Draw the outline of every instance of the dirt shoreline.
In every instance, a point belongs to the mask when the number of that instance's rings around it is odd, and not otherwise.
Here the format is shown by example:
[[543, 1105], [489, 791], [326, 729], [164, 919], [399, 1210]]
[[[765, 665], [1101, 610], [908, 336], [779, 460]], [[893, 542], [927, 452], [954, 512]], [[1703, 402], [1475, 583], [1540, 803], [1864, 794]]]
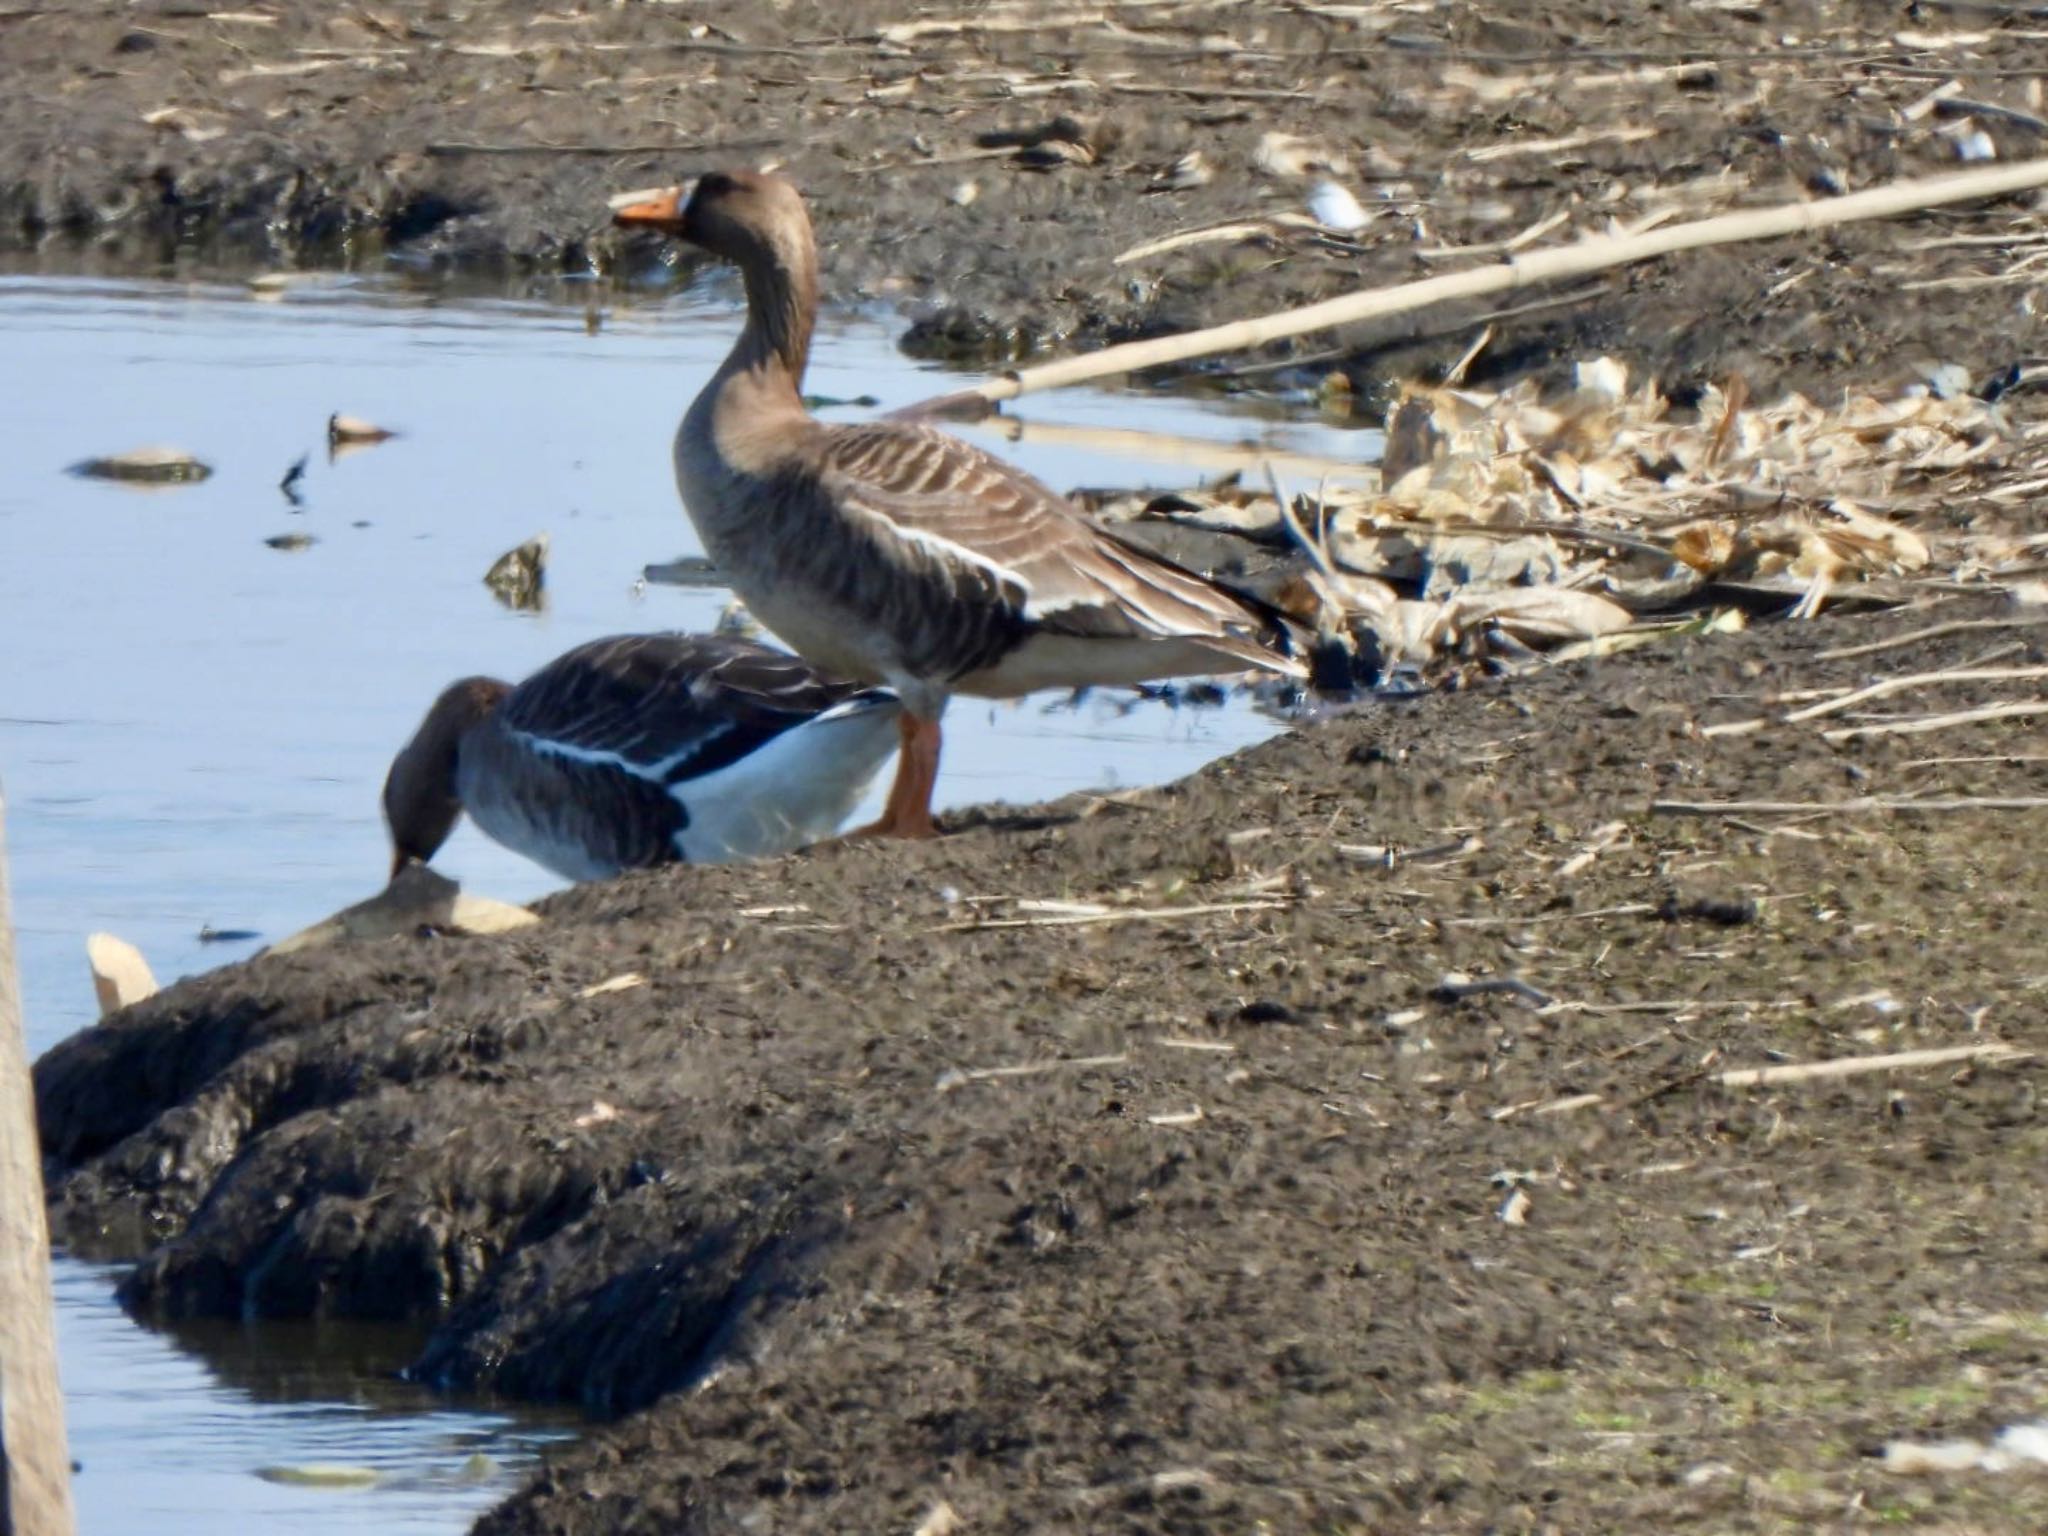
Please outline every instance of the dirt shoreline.
[[[810, 192], [820, 221], [830, 297], [900, 305], [916, 349], [969, 363], [1218, 321], [1449, 269], [1444, 250], [1546, 240], [1875, 185], [1986, 151], [2017, 159], [2041, 148], [2027, 75], [2048, 74], [2048, 40], [2019, 28], [1910, 27], [1891, 3], [1713, 7], [1678, 22], [1586, 0], [1523, 10], [1459, 3], [1412, 9], [1113, 4], [1042, 28], [969, 5], [928, 13], [862, 0], [757, 7], [597, 6], [539, 13], [510, 3], [391, 0], [340, 11], [305, 0], [264, 0], [233, 12], [175, 3], [123, 8], [17, 7], [0, 19], [0, 247], [63, 262], [92, 247], [130, 263], [500, 267], [645, 278], [666, 269], [605, 227], [605, 195], [737, 160], [784, 162]], [[1952, 361], [1984, 376], [2042, 345], [2038, 308], [1996, 280], [2004, 253], [1947, 238], [1984, 228], [1981, 208], [1691, 255], [1583, 284], [1306, 339], [1262, 362], [1310, 357], [1311, 377], [1338, 368], [1367, 396], [1381, 380], [1443, 368], [1492, 323], [1471, 377], [1483, 382], [1610, 350], [1665, 381], [1676, 397], [1739, 372], [1757, 393], [1887, 382], [1921, 364]], [[1117, 254], [1141, 242], [1224, 222], [1301, 214], [1315, 181], [1328, 174], [1360, 195], [1368, 222], [1349, 237], [1207, 242], [1120, 266]], [[1074, 120], [1086, 149], [1025, 148], [1059, 169], [1031, 170], [985, 136], [1044, 130]], [[1154, 191], [1179, 156], [1202, 155], [1207, 183]], [[1900, 304], [1901, 250], [1924, 288]], [[1309, 148], [1264, 152], [1274, 133], [1307, 139]], [[2007, 109], [1969, 117], [1949, 98]]]
[[[1828, 622], [1830, 646], [1901, 638], [1938, 616], [2002, 623], [1830, 661], [1793, 625], [1670, 645], [1370, 710], [1304, 729], [1162, 790], [970, 818], [938, 845], [843, 847], [752, 867], [678, 870], [558, 895], [530, 936], [413, 939], [249, 962], [197, 978], [54, 1049], [37, 1068], [58, 1236], [80, 1252], [139, 1260], [124, 1298], [146, 1316], [312, 1314], [433, 1320], [418, 1376], [628, 1414], [568, 1452], [479, 1527], [494, 1532], [910, 1529], [943, 1499], [974, 1528], [1210, 1531], [1274, 1528], [1800, 1530], [1825, 1517], [2011, 1530], [2048, 1520], [2048, 1482], [2021, 1474], [1906, 1480], [1867, 1455], [1885, 1439], [1984, 1435], [2040, 1413], [2039, 1232], [2010, 1179], [2048, 1153], [2031, 1057], [1751, 1089], [1717, 1086], [1716, 1070], [1926, 1047], [2048, 1044], [2039, 810], [1684, 817], [1649, 813], [1652, 799], [1838, 802], [1857, 794], [2039, 795], [2038, 731], [2009, 720], [1828, 746], [1813, 725], [1703, 738], [1773, 695], [1960, 663], [1994, 641], [2048, 650], [2035, 613], [1983, 602]], [[1098, 901], [1104, 920], [1036, 924], [1022, 898]]]
[[[937, 845], [838, 847], [746, 868], [674, 870], [552, 897], [541, 929], [490, 939], [426, 935], [259, 960], [197, 977], [56, 1047], [36, 1067], [56, 1233], [78, 1253], [134, 1262], [123, 1296], [141, 1315], [405, 1317], [433, 1327], [419, 1379], [576, 1402], [613, 1417], [480, 1524], [489, 1533], [916, 1530], [1042, 1531], [2048, 1528], [2048, 1480], [2026, 1473], [1905, 1477], [1868, 1453], [1889, 1439], [1981, 1438], [2039, 1416], [2048, 1374], [2033, 1177], [2048, 1146], [2036, 1056], [1743, 1088], [1718, 1072], [1930, 1047], [2048, 1048], [2040, 809], [1901, 809], [1900, 798], [2029, 800], [2045, 793], [2037, 719], [1829, 741], [1823, 721], [1703, 735], [1805, 691], [1975, 663], [2044, 664], [2042, 609], [1929, 588], [1922, 607], [1696, 638], [1336, 715], [1163, 789], [964, 815]], [[227, 13], [174, 1], [145, 9], [0, 11], [0, 244], [28, 263], [100, 259], [181, 270], [322, 262], [593, 273], [627, 295], [659, 258], [603, 228], [603, 196], [730, 153], [562, 154], [562, 145], [767, 142], [814, 195], [833, 296], [903, 305], [919, 345], [973, 360], [1226, 318], [1441, 269], [1423, 251], [1506, 241], [1562, 211], [1583, 232], [1953, 166], [1968, 103], [2004, 158], [2033, 152], [2025, 72], [2048, 74], [2048, 43], [1944, 10], [1815, 3], [1664, 13], [1567, 0], [1530, 19], [1510, 8], [1116, 6], [1045, 29], [889, 30], [998, 8], [618, 6], [543, 14], [500, 3], [262, 1]], [[1605, 349], [1672, 389], [1740, 374], [1755, 395], [1879, 384], [1946, 361], [1982, 377], [2044, 348], [2024, 262], [2039, 221], [2014, 203], [1661, 262], [1489, 322], [1467, 310], [1300, 344], [1301, 369], [1245, 377], [1289, 389], [1341, 369], [1368, 414], [1379, 381], [1440, 366], [1493, 326], [1472, 378], [1551, 372]], [[1253, 168], [1268, 131], [1317, 137], [1376, 215], [1353, 243], [1209, 244], [1117, 266], [1128, 245], [1221, 220], [1298, 209], [1314, 178]], [[1032, 172], [975, 140], [1066, 114], [1087, 120], [1095, 162]], [[1199, 148], [1216, 174], [1199, 188], [1147, 193], [1156, 170]], [[2020, 684], [1953, 681], [1928, 709], [2007, 700]], [[1680, 816], [1655, 800], [1815, 806]]]

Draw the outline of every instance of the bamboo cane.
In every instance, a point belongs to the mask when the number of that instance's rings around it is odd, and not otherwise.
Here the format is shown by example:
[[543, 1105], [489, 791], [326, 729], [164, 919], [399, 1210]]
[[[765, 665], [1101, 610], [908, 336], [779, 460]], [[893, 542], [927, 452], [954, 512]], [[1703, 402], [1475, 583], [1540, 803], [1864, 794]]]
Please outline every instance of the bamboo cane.
[[0, 1536], [70, 1536], [74, 1529], [68, 1449], [57, 1370], [48, 1234], [33, 1097], [24, 1038], [6, 874], [4, 792], [0, 792]]
[[1444, 303], [1578, 277], [1689, 250], [1814, 232], [1838, 225], [1905, 214], [1952, 203], [2003, 196], [2048, 185], [2048, 158], [1906, 181], [1832, 199], [1735, 212], [1622, 237], [1595, 237], [1451, 274], [1342, 296], [1302, 307], [1176, 335], [1123, 344], [1007, 373], [970, 389], [928, 399], [893, 413], [901, 417], [982, 415], [993, 405], [1022, 395], [1223, 352]]

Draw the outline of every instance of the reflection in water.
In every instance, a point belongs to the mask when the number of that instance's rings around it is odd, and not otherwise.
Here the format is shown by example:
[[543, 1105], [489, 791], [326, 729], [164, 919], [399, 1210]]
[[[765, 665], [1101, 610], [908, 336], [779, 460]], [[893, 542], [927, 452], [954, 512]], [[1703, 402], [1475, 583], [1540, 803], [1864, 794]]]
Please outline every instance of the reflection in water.
[[[711, 629], [727, 597], [717, 588], [648, 588], [642, 567], [697, 552], [669, 478], [668, 445], [678, 414], [731, 342], [736, 306], [684, 300], [615, 307], [590, 327], [587, 288], [539, 284], [553, 299], [481, 300], [345, 277], [290, 284], [257, 299], [242, 285], [0, 277], [0, 314], [14, 390], [0, 436], [0, 752], [31, 1050], [44, 1049], [94, 1016], [83, 939], [103, 928], [137, 945], [164, 980], [229, 961], [363, 897], [380, 883], [388, 859], [376, 804], [388, 760], [445, 683], [473, 673], [520, 677], [585, 638], [637, 629]], [[484, 1414], [443, 1412], [388, 1378], [407, 1350], [399, 1337], [203, 1328], [178, 1333], [218, 1374], [118, 1316], [102, 1274], [68, 1262], [59, 1271], [64, 1366], [87, 1532], [218, 1530], [227, 1523], [318, 1531], [326, 1508], [352, 1509], [350, 1529], [459, 1530], [504, 1484], [464, 1485], [457, 1475], [478, 1443], [508, 1466], [537, 1433]], [[1072, 708], [959, 700], [949, 714], [945, 790], [954, 805], [1170, 779], [1278, 728], [1244, 703], [1183, 710], [1100, 692]], [[1046, 410], [1075, 428], [986, 441], [1055, 485], [1189, 485], [1237, 460], [1201, 444], [1253, 440], [1304, 455], [1297, 476], [1372, 455], [1376, 439], [1145, 394], [1068, 391]], [[884, 411], [938, 393], [947, 381], [900, 358], [878, 322], [829, 323], [818, 341], [810, 388]], [[173, 445], [213, 467], [208, 479], [148, 490], [63, 475], [65, 465], [147, 444]], [[436, 862], [478, 892], [526, 901], [555, 882], [465, 827]], [[544, 611], [501, 609], [482, 584], [493, 559], [543, 529], [550, 536]], [[367, 1490], [261, 1483], [255, 1468], [311, 1462], [377, 1466], [391, 1475]], [[329, 422], [339, 411], [398, 432], [375, 446], [329, 456]], [[1163, 450], [1132, 428], [1178, 433]]]
[[111, 1304], [114, 1270], [61, 1259], [56, 1266], [59, 1330], [81, 1532], [88, 1536], [147, 1531], [154, 1536], [214, 1536], [224, 1528], [289, 1531], [295, 1536], [364, 1531], [419, 1533], [458, 1531], [514, 1486], [543, 1446], [577, 1432], [569, 1418], [455, 1405], [396, 1379], [393, 1372], [418, 1344], [405, 1330], [326, 1324], [198, 1325], [161, 1336], [138, 1329]]

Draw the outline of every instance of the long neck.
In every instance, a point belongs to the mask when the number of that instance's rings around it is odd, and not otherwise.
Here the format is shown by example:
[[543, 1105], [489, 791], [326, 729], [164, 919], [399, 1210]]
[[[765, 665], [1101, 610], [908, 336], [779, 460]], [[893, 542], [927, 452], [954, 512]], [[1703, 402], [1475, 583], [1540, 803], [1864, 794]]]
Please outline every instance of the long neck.
[[748, 369], [783, 375], [793, 393], [800, 392], [809, 354], [817, 303], [817, 266], [814, 246], [808, 228], [777, 230], [740, 261], [748, 297], [748, 321], [733, 355], [734, 362]]
[[436, 701], [413, 738], [395, 758], [384, 789], [384, 808], [398, 863], [409, 857], [428, 860], [447, 838], [462, 809], [456, 781], [463, 740], [469, 731], [490, 717], [511, 688], [496, 679], [469, 678], [449, 686]]

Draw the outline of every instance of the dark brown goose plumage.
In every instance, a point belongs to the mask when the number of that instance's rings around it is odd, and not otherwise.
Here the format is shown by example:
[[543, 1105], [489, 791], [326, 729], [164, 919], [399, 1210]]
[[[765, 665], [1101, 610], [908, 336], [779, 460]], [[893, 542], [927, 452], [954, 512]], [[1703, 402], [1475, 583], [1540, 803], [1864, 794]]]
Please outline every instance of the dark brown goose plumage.
[[831, 426], [811, 418], [800, 397], [816, 310], [816, 253], [809, 219], [795, 188], [773, 175], [716, 173], [700, 179], [685, 204], [680, 191], [620, 210], [619, 223], [655, 228], [737, 263], [747, 284], [748, 318], [735, 348], [686, 413], [674, 443], [678, 489], [709, 553], [759, 620], [800, 654], [828, 670], [893, 688], [905, 702], [898, 773], [884, 817], [867, 832], [932, 836], [929, 802], [938, 764], [940, 715], [951, 693], [1010, 698], [1046, 687], [1118, 684], [1249, 669], [1302, 676], [1285, 629], [1249, 600], [1115, 537], [1023, 470], [927, 425], [891, 421]]
[[397, 873], [409, 860], [430, 861], [465, 810], [486, 835], [573, 881], [675, 861], [712, 862], [784, 852], [837, 831], [896, 744], [897, 700], [881, 690], [825, 677], [797, 656], [726, 636], [653, 634], [595, 640], [566, 653], [515, 687], [491, 678], [466, 678], [445, 689], [391, 767], [382, 796]]

